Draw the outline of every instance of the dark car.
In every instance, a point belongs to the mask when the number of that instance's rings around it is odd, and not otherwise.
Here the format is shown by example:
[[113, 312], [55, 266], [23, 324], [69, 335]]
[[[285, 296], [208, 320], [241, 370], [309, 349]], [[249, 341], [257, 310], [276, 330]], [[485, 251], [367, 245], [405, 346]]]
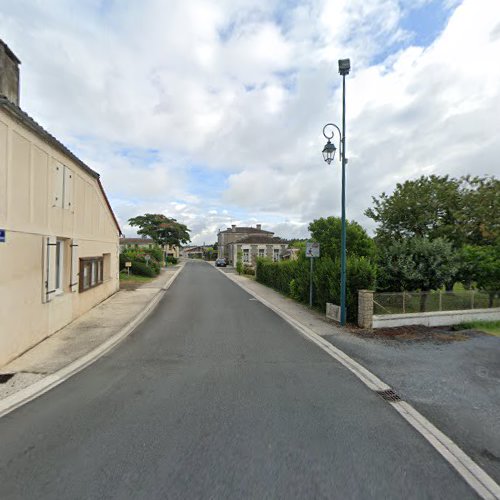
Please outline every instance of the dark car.
[[217, 260], [216, 258], [215, 265], [217, 267], [226, 267], [227, 265], [225, 258], [218, 258]]

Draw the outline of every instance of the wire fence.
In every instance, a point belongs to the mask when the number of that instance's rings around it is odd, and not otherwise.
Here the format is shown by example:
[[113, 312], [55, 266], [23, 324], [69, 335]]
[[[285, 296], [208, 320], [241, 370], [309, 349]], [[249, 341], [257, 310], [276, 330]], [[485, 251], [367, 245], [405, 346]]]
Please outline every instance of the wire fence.
[[415, 292], [374, 292], [374, 314], [397, 314], [427, 312], [465, 310], [493, 308], [500, 307], [500, 292], [496, 292], [491, 294], [474, 290], [465, 290], [454, 292], [443, 291]]

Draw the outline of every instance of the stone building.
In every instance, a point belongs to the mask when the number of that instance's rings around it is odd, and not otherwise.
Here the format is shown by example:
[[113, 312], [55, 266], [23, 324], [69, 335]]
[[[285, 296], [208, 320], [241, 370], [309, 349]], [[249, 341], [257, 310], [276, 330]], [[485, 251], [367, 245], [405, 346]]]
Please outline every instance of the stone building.
[[242, 261], [247, 264], [253, 266], [258, 257], [266, 257], [276, 261], [280, 260], [282, 252], [288, 247], [287, 241], [275, 236], [273, 232], [263, 230], [259, 223], [256, 227], [240, 227], [233, 225], [225, 230], [218, 233], [218, 254], [219, 258], [225, 258], [230, 264], [235, 265], [238, 257], [238, 253], [241, 252]]
[[79, 159], [23, 111], [19, 106], [19, 61], [5, 43], [0, 42], [0, 365], [4, 364], [63, 327], [114, 293], [119, 289], [119, 238], [121, 231], [104, 191], [98, 174]]

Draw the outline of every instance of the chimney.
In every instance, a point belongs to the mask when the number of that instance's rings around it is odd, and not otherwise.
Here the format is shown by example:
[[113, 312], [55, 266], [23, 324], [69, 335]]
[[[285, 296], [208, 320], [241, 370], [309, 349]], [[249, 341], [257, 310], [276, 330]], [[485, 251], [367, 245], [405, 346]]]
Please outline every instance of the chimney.
[[10, 101], [19, 106], [19, 67], [20, 61], [5, 43], [0, 38], [0, 94], [6, 97]]
[[236, 230], [236, 225], [234, 224], [232, 224], [231, 229], [232, 232], [235, 232]]
[[261, 230], [261, 224], [257, 224], [256, 226], [257, 230]]

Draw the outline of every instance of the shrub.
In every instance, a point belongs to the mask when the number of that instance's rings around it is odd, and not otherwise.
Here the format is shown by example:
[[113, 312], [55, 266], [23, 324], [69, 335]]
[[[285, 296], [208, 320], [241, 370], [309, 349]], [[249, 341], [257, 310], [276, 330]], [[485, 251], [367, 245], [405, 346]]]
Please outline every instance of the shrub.
[[145, 264], [145, 263], [137, 261], [132, 261], [132, 265], [130, 269], [133, 274], [150, 277], [154, 277], [158, 274], [153, 266]]
[[172, 256], [167, 256], [167, 263], [169, 263], [174, 264], [174, 265], [178, 263], [178, 259], [176, 257]]
[[[297, 261], [285, 261], [273, 262], [268, 259], [257, 259], [256, 276], [257, 281], [281, 292], [299, 301], [307, 303], [309, 301], [310, 261], [301, 255]], [[340, 263], [338, 259], [333, 260], [327, 256], [314, 260], [313, 282], [314, 286], [313, 293], [313, 304], [324, 311], [327, 302], [340, 304]], [[376, 268], [368, 258], [352, 256], [347, 258], [347, 266], [346, 270], [347, 280], [346, 297], [347, 315], [348, 321], [355, 322], [357, 318], [358, 290], [363, 289], [371, 289], [375, 286]]]
[[255, 275], [255, 270], [253, 267], [246, 264], [244, 264], [243, 267], [243, 274], [250, 275]]

